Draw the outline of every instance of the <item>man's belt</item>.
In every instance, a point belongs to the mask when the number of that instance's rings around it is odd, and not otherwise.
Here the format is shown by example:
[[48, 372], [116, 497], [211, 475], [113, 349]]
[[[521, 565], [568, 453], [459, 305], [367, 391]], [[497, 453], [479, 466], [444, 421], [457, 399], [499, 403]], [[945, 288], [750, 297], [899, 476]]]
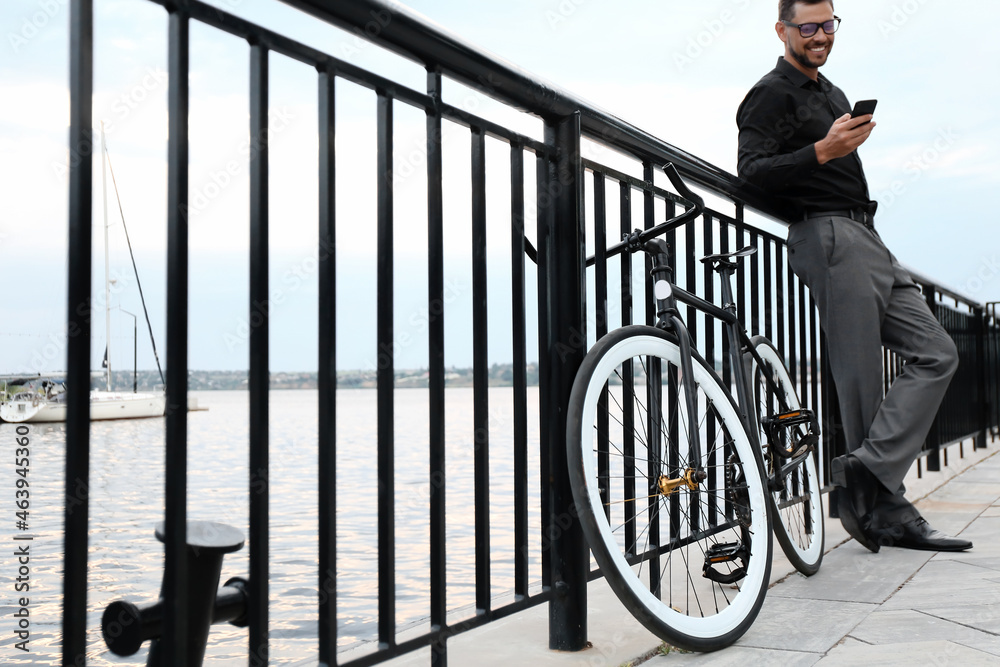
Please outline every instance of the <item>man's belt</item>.
[[806, 212], [803, 219], [809, 219], [821, 217], [844, 217], [849, 218], [866, 226], [870, 227], [874, 227], [874, 221], [873, 214], [866, 209], [862, 208], [837, 210]]

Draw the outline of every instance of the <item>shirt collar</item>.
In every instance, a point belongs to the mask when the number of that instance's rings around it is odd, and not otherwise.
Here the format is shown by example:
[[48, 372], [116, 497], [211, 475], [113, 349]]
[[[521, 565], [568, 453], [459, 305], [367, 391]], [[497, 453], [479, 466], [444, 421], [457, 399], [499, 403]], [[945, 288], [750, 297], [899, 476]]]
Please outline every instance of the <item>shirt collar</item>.
[[775, 71], [789, 79], [791, 83], [798, 87], [805, 87], [811, 84], [819, 85], [820, 89], [825, 91], [830, 88], [829, 80], [820, 72], [818, 76], [818, 81], [814, 81], [794, 66], [783, 57], [779, 56]]

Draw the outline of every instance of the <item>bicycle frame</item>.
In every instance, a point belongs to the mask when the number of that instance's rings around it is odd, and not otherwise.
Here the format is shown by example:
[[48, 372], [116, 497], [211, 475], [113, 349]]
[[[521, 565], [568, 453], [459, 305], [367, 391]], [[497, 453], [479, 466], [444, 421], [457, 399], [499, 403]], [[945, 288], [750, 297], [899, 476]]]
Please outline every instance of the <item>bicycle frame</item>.
[[[657, 327], [676, 332], [682, 352], [682, 371], [686, 374], [690, 372], [690, 354], [691, 336], [679, 314], [676, 304], [680, 302], [721, 321], [728, 345], [729, 362], [734, 374], [738, 413], [752, 443], [759, 449], [761, 444], [756, 414], [752, 404], [751, 390], [743, 355], [748, 351], [759, 365], [763, 365], [763, 361], [752, 344], [749, 335], [741, 324], [734, 300], [731, 279], [738, 266], [735, 262], [721, 260], [724, 264], [715, 270], [722, 278], [722, 298], [724, 306], [720, 307], [674, 284], [670, 279], [670, 270], [668, 261], [669, 245], [661, 239], [651, 239], [644, 244], [643, 248], [653, 259], [654, 294], [657, 306]], [[764, 378], [770, 389], [780, 396], [772, 379], [765, 374]], [[698, 435], [693, 432], [689, 436], [693, 441]]]

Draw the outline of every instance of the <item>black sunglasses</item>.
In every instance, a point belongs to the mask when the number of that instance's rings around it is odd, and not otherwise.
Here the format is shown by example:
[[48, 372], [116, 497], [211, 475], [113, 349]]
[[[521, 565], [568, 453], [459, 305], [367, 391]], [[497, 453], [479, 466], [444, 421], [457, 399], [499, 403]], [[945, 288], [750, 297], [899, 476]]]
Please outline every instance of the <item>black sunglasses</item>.
[[801, 36], [805, 38], [811, 37], [816, 34], [820, 26], [826, 34], [832, 34], [836, 32], [840, 25], [841, 19], [835, 16], [833, 19], [820, 23], [810, 23], [798, 24], [785, 20], [780, 21], [786, 26], [791, 27], [798, 28]]

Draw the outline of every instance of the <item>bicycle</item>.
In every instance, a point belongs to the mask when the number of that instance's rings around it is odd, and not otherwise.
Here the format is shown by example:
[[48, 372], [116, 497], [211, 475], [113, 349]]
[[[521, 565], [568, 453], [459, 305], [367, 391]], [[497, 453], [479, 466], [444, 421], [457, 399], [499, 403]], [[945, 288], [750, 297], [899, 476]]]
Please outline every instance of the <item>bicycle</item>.
[[[814, 458], [819, 432], [815, 414], [800, 407], [793, 384], [777, 350], [764, 337], [750, 337], [739, 321], [730, 281], [742, 258], [756, 251], [755, 247], [703, 258], [722, 278], [722, 308], [671, 284], [667, 243], [657, 236], [702, 214], [704, 204], [669, 163], [663, 168], [680, 195], [693, 204], [685, 212], [646, 231], [635, 231], [606, 254], [643, 249], [651, 257], [656, 326], [632, 325], [608, 332], [587, 354], [575, 378], [569, 401], [567, 435], [570, 480], [581, 524], [597, 564], [622, 602], [648, 630], [681, 649], [703, 651], [722, 649], [743, 635], [758, 615], [769, 581], [772, 551], [771, 528], [791, 562], [806, 576], [818, 571], [824, 542], [821, 488]], [[679, 301], [723, 321], [737, 399], [712, 367], [698, 352], [676, 307]]]

